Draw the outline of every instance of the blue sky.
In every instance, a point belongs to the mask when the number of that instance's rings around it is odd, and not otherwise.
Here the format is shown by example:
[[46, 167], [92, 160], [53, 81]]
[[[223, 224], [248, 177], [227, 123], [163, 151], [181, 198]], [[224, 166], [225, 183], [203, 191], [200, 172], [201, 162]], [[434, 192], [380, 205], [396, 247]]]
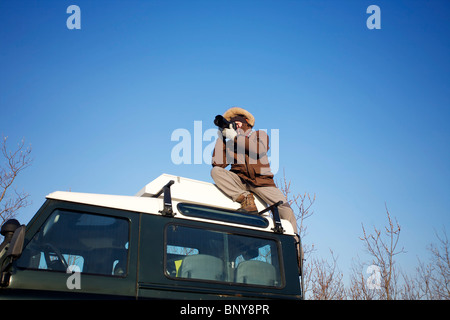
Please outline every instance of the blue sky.
[[[316, 193], [315, 214], [308, 221], [308, 235], [304, 241], [315, 244], [319, 254], [328, 257], [329, 247], [339, 256], [338, 262], [343, 272], [347, 274], [352, 258], [363, 253], [361, 223], [368, 227], [385, 225], [385, 202], [402, 227], [401, 244], [407, 253], [398, 258], [402, 267], [412, 269], [430, 242], [435, 241], [434, 230], [449, 229], [450, 192], [450, 89], [450, 27], [448, 20], [450, 5], [449, 1], [384, 1], [380, 0], [254, 1], [100, 1], [10, 1], [0, 0], [0, 134], [7, 136], [11, 149], [23, 138], [32, 146], [34, 162], [18, 179], [16, 187], [31, 194], [32, 205], [19, 212], [18, 219], [26, 223], [42, 204], [46, 194], [58, 190], [133, 195], [162, 172], [211, 182], [209, 164], [173, 164], [170, 152], [177, 143], [171, 140], [171, 133], [180, 127], [194, 133], [194, 121], [202, 121], [203, 131], [213, 128], [212, 119], [232, 106], [244, 107], [255, 115], [257, 129], [279, 129], [280, 167], [275, 179], [281, 180], [283, 168], [295, 193]], [[66, 8], [73, 3], [81, 8], [81, 30], [68, 30]], [[373, 3], [381, 8], [381, 30], [368, 30], [366, 8]]]

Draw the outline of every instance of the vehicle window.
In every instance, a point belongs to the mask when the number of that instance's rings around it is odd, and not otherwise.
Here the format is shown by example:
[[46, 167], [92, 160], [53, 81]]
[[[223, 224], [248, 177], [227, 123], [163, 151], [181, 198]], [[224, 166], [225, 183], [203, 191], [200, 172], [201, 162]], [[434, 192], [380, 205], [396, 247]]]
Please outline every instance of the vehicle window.
[[224, 282], [242, 285], [256, 285], [276, 287], [282, 287], [282, 280], [277, 242], [271, 239], [258, 238], [236, 234], [175, 225], [169, 225], [166, 229], [166, 273], [169, 277], [196, 280], [204, 280]]
[[200, 205], [196, 204], [186, 203], [179, 203], [177, 206], [178, 210], [184, 215], [188, 216], [214, 220], [218, 221], [222, 221], [240, 224], [243, 224], [256, 227], [265, 228], [269, 225], [268, 221], [265, 217], [257, 215], [240, 212], [238, 212], [235, 210], [231, 210]]
[[18, 268], [34, 269], [66, 272], [69, 266], [77, 266], [81, 273], [86, 273], [117, 276], [126, 276], [127, 266], [129, 230], [128, 220], [119, 218], [78, 212], [55, 210], [27, 245], [17, 263]]

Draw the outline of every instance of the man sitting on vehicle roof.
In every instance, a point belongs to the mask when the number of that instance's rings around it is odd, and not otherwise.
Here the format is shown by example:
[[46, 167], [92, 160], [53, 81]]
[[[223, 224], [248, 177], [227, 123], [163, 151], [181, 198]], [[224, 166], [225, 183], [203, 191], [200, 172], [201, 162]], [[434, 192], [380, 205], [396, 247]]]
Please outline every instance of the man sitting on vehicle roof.
[[[211, 176], [218, 187], [233, 200], [240, 203], [242, 212], [257, 213], [257, 209], [254, 200], [253, 193], [257, 195], [265, 202], [269, 205], [276, 203], [281, 200], [283, 204], [279, 206], [279, 213], [281, 218], [289, 221], [292, 225], [295, 233], [297, 234], [297, 225], [295, 216], [284, 195], [275, 185], [269, 163], [267, 153], [269, 149], [269, 138], [266, 132], [262, 131], [252, 131], [255, 121], [255, 119], [251, 113], [244, 109], [237, 107], [233, 107], [226, 111], [222, 116], [227, 120], [235, 124], [236, 129], [231, 125], [227, 128], [218, 130], [218, 137], [213, 154]], [[225, 169], [231, 163], [231, 168], [229, 171]]]

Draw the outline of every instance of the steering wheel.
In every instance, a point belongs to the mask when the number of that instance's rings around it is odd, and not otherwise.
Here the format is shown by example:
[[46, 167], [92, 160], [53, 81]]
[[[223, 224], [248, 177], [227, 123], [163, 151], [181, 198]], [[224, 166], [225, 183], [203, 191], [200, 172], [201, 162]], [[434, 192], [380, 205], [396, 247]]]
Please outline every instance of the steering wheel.
[[[50, 259], [50, 252], [54, 252], [63, 266], [65, 270], [62, 271], [64, 271], [68, 270], [69, 267], [67, 262], [61, 253], [59, 249], [56, 248], [53, 244], [49, 243], [45, 243], [43, 246], [44, 250], [43, 251], [47, 265], [48, 266], [50, 265], [52, 261]], [[51, 250], [45, 250], [45, 249], [49, 248]]]

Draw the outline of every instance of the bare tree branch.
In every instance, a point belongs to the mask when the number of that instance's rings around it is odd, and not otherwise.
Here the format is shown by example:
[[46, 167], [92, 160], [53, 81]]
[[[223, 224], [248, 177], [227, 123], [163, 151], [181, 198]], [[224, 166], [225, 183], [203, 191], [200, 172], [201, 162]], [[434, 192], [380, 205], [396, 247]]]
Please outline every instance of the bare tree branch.
[[2, 158], [0, 162], [0, 209], [1, 225], [7, 220], [15, 217], [19, 209], [28, 205], [29, 194], [24, 192], [20, 192], [13, 188], [13, 184], [20, 172], [30, 166], [32, 162], [31, 153], [31, 147], [25, 147], [25, 141], [23, 140], [19, 143], [17, 149], [12, 151], [7, 148], [7, 137], [3, 136], [0, 147]]
[[[395, 261], [395, 256], [405, 252], [404, 248], [397, 249], [401, 228], [397, 220], [393, 220], [387, 207], [385, 205], [388, 222], [384, 229], [373, 228], [373, 233], [368, 233], [362, 223], [363, 236], [359, 239], [363, 241], [366, 250], [372, 258], [372, 264], [378, 267], [381, 273], [381, 290], [377, 290], [377, 298], [386, 300], [397, 299], [399, 295], [397, 283], [399, 275]], [[367, 286], [362, 277], [362, 270], [356, 273], [353, 269], [352, 283], [351, 287], [354, 292], [361, 292], [364, 298], [375, 298], [375, 294], [366, 292]]]
[[343, 282], [343, 273], [337, 268], [337, 257], [335, 257], [333, 251], [330, 250], [332, 261], [331, 263], [324, 259], [313, 258], [311, 263], [312, 267], [311, 269], [312, 279], [311, 291], [312, 291], [311, 299], [318, 300], [346, 300], [346, 294]]
[[[279, 187], [282, 192], [286, 198], [289, 204], [293, 210], [297, 221], [297, 225], [300, 238], [303, 239], [307, 234], [307, 227], [304, 222], [307, 218], [311, 217], [314, 213], [312, 207], [316, 199], [316, 194], [312, 195], [308, 193], [300, 194], [292, 194], [291, 187], [291, 181], [286, 178], [285, 172], [283, 169], [283, 179], [281, 182]], [[306, 255], [313, 251], [314, 245], [308, 246], [302, 244], [304, 254]]]
[[[392, 217], [386, 204], [385, 205], [387, 223], [380, 228], [374, 226], [372, 231], [368, 230], [362, 223], [362, 235], [359, 240], [363, 241], [365, 251], [370, 255], [370, 260], [363, 263], [359, 257], [353, 262], [350, 274], [350, 285], [347, 290], [343, 284], [343, 275], [337, 267], [337, 259], [330, 249], [332, 262], [314, 256], [314, 244], [307, 245], [302, 241], [302, 247], [304, 254], [304, 265], [303, 276], [305, 295], [308, 299], [339, 299], [368, 300], [380, 299], [384, 300], [401, 299], [417, 300], [422, 299], [431, 299], [450, 300], [450, 263], [449, 242], [445, 229], [442, 235], [436, 233], [438, 243], [430, 245], [428, 249], [431, 257], [428, 264], [419, 260], [419, 264], [414, 275], [407, 275], [400, 270], [396, 260], [397, 256], [406, 252], [403, 247], [399, 247], [401, 227], [396, 218]], [[279, 186], [295, 213], [299, 232], [302, 239], [307, 235], [307, 226], [304, 221], [315, 213], [312, 209], [316, 196], [308, 193], [300, 194], [292, 194], [291, 181], [287, 180], [283, 170], [283, 179]], [[371, 278], [376, 275], [380, 282], [373, 283]], [[375, 267], [376, 272], [372, 273]], [[400, 285], [400, 276], [402, 281]]]

